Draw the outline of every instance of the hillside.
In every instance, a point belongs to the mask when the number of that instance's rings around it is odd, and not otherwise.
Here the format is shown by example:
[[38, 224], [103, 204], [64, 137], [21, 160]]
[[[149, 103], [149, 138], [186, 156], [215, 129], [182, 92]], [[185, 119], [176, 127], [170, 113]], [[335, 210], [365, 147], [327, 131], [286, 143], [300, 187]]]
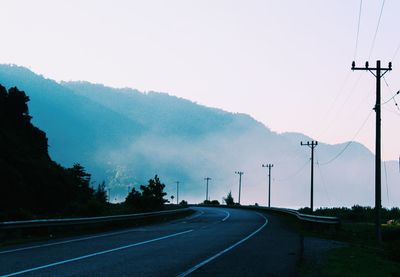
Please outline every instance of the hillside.
[[23, 92], [14, 87], [7, 90], [0, 84], [0, 173], [1, 179], [0, 220], [11, 220], [31, 218], [35, 216], [76, 215], [82, 214], [99, 213], [98, 209], [90, 204], [100, 204], [94, 196], [94, 190], [89, 187], [90, 177], [79, 164], [67, 169], [59, 165], [51, 159], [48, 153], [47, 137], [44, 132], [32, 124], [28, 108], [29, 97]]
[[[301, 140], [312, 140], [303, 134], [290, 133], [278, 134], [247, 115], [231, 113], [201, 105], [163, 93], [152, 92], [144, 93], [131, 89], [117, 89], [84, 82], [57, 82], [46, 79], [22, 67], [0, 65], [0, 81], [8, 87], [15, 86], [30, 92], [32, 121], [48, 134], [51, 156], [63, 165], [69, 166], [76, 161], [83, 164], [97, 181], [106, 180], [113, 199], [124, 199], [129, 186], [137, 186], [157, 174], [166, 182], [168, 195], [175, 194], [175, 181], [181, 181], [180, 197], [196, 203], [205, 199], [205, 176], [211, 177], [210, 188], [210, 198], [220, 200], [232, 189], [233, 198], [237, 199], [238, 176], [233, 173], [239, 170], [244, 171], [242, 187], [242, 203], [266, 203], [266, 188], [267, 174], [261, 163], [273, 163], [272, 206], [307, 206], [309, 202], [309, 148], [299, 146]], [[328, 164], [322, 165], [342, 150], [345, 144], [331, 145], [320, 143], [316, 149], [315, 182], [315, 206], [350, 206], [354, 204], [373, 205], [374, 195], [374, 155], [361, 144], [353, 143], [339, 158]], [[387, 206], [400, 205], [400, 180], [396, 162], [386, 162], [388, 181], [388, 198], [386, 194], [386, 180], [383, 180], [383, 204]]]

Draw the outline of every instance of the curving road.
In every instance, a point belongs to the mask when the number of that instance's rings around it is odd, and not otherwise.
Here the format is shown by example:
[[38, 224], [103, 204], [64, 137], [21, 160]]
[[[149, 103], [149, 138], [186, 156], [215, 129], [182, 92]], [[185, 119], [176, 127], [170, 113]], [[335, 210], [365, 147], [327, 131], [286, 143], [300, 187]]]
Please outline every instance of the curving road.
[[0, 248], [0, 276], [14, 276], [18, 275], [31, 276], [192, 276], [295, 276], [301, 248], [300, 236], [286, 228], [276, 216], [248, 210], [221, 208], [211, 208], [195, 207], [196, 213], [189, 217], [167, 223], [98, 234], [91, 236], [84, 236], [38, 244], [33, 244], [9, 248]]

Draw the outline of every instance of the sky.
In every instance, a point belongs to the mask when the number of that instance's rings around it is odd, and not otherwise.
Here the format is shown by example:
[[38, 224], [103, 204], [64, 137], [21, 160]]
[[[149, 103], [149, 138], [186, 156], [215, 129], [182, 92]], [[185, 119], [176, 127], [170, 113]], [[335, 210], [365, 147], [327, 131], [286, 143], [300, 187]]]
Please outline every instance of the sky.
[[[2, 39], [0, 46], [0, 63], [9, 63], [27, 67], [39, 74], [58, 81], [83, 80], [115, 87], [130, 87], [145, 91], [159, 91], [191, 100], [200, 104], [233, 112], [247, 113], [276, 132], [301, 132], [321, 142], [332, 144], [354, 140], [362, 143], [374, 152], [375, 134], [375, 114], [372, 109], [375, 102], [375, 77], [368, 71], [351, 71], [351, 63], [354, 59], [357, 65], [363, 66], [367, 60], [374, 66], [378, 58], [386, 68], [390, 60], [394, 68], [382, 80], [382, 103], [391, 98], [400, 88], [400, 37], [398, 28], [400, 19], [396, 13], [400, 10], [400, 1], [392, 0], [361, 0], [303, 0], [262, 0], [141, 0], [108, 0], [35, 0], [1, 0], [0, 32]], [[397, 160], [400, 153], [400, 110], [392, 99], [382, 106], [382, 158]], [[400, 95], [395, 99], [400, 104]]]

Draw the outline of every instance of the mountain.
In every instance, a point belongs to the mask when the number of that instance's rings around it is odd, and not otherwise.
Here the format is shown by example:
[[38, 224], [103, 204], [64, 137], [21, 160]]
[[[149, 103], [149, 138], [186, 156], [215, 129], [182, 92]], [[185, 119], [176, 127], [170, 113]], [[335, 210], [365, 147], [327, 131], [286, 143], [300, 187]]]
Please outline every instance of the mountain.
[[[180, 198], [196, 203], [205, 199], [205, 177], [211, 177], [209, 184], [210, 198], [220, 200], [231, 190], [236, 201], [238, 196], [238, 176], [234, 171], [243, 171], [241, 198], [243, 204], [265, 204], [267, 200], [267, 173], [261, 163], [273, 163], [272, 174], [271, 205], [276, 206], [297, 207], [309, 205], [310, 185], [310, 148], [300, 146], [300, 141], [312, 141], [306, 135], [295, 133], [279, 134], [270, 130], [266, 126], [247, 115], [227, 112], [203, 106], [184, 99], [157, 92], [144, 93], [128, 88], [118, 89], [85, 82], [56, 82], [36, 74], [25, 68], [11, 65], [0, 65], [0, 82], [7, 87], [16, 86], [26, 92], [31, 99], [30, 105], [34, 123], [47, 133], [50, 147], [49, 152], [53, 159], [66, 166], [78, 162], [85, 166], [97, 182], [106, 180], [113, 199], [118, 200], [125, 198], [129, 187], [137, 186], [157, 174], [166, 185], [169, 195], [175, 194], [175, 181], [180, 181]], [[329, 145], [320, 142], [315, 150], [314, 206], [329, 206], [374, 205], [374, 156], [369, 150], [355, 141], [337, 159], [325, 164], [343, 150], [346, 144]], [[400, 196], [398, 164], [392, 161], [384, 164], [382, 188], [382, 201], [385, 206], [400, 206]]]

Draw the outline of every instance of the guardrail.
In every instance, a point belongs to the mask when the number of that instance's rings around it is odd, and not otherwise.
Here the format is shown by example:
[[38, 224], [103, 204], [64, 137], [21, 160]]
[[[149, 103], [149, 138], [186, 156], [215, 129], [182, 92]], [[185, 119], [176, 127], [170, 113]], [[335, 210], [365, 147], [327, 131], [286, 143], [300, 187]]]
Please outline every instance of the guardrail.
[[269, 210], [283, 213], [290, 214], [297, 217], [299, 220], [304, 221], [317, 223], [330, 224], [334, 225], [339, 224], [340, 224], [340, 219], [337, 217], [321, 216], [305, 214], [299, 213], [298, 211], [290, 209], [280, 208], [266, 208], [266, 210]]
[[142, 213], [121, 215], [107, 216], [94, 217], [76, 218], [52, 219], [27, 220], [21, 221], [12, 221], [0, 222], [0, 230], [15, 229], [20, 229], [42, 227], [52, 227], [73, 225], [90, 224], [104, 223], [128, 220], [136, 220], [155, 217], [170, 215], [174, 215], [183, 213], [188, 212], [191, 208], [181, 208], [183, 209], [178, 209], [162, 211]]
[[302, 222], [309, 223], [313, 223], [321, 225], [336, 226], [340, 225], [340, 219], [337, 217], [322, 216], [303, 214], [297, 211], [292, 209], [282, 208], [271, 207], [271, 208], [260, 206], [244, 206], [239, 205], [231, 206], [220, 205], [222, 206], [214, 205], [198, 205], [196, 206], [218, 207], [238, 208], [241, 209], [250, 209], [255, 210], [275, 212], [294, 216], [299, 220]]

